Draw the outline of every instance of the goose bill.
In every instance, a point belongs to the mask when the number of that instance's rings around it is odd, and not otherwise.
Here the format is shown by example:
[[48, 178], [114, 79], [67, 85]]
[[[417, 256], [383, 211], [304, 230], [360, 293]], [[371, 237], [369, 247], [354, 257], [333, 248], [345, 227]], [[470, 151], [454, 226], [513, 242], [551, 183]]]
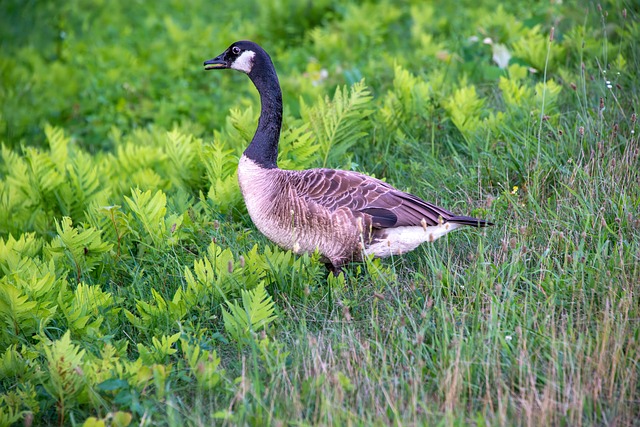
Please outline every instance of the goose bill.
[[204, 62], [204, 64], [205, 70], [218, 69], [222, 69], [227, 68], [225, 62], [217, 58], [216, 58]]

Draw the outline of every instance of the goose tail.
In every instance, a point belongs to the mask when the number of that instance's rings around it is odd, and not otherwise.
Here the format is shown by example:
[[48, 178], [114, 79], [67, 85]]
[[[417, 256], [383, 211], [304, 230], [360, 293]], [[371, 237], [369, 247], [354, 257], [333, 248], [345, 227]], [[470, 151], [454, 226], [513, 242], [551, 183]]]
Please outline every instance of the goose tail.
[[485, 227], [495, 225], [491, 222], [486, 220], [465, 216], [454, 216], [447, 219], [447, 222], [458, 224], [467, 225], [477, 227]]

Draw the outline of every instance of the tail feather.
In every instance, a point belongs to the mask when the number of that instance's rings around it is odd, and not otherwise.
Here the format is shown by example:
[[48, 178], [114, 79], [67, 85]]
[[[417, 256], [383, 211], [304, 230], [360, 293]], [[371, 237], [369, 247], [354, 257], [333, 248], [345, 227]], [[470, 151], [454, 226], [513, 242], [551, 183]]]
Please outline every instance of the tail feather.
[[472, 226], [479, 227], [483, 227], [495, 225], [493, 223], [486, 220], [465, 216], [454, 216], [449, 218], [448, 218], [447, 222]]

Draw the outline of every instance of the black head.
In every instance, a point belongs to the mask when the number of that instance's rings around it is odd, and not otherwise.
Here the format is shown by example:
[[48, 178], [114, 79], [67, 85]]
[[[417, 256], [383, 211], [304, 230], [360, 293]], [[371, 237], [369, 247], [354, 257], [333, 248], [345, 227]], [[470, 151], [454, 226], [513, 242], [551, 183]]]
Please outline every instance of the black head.
[[247, 74], [250, 74], [256, 60], [256, 56], [262, 56], [266, 54], [260, 46], [250, 41], [239, 41], [234, 43], [226, 50], [221, 54], [213, 59], [204, 62], [205, 70], [220, 69], [233, 69], [241, 71]]

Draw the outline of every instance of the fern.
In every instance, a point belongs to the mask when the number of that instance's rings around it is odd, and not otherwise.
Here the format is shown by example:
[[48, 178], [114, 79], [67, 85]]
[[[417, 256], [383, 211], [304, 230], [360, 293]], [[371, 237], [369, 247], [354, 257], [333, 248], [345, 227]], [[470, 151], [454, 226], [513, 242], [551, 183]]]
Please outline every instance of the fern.
[[255, 131], [256, 124], [258, 119], [257, 115], [252, 106], [248, 106], [247, 108], [239, 109], [235, 108], [231, 109], [226, 121], [224, 140], [234, 143], [237, 150], [242, 151], [251, 140], [252, 136]]
[[372, 113], [371, 105], [372, 95], [363, 80], [352, 86], [350, 90], [345, 87], [336, 89], [333, 99], [319, 98], [316, 104], [310, 108], [301, 100], [301, 114], [304, 120], [310, 123], [314, 138], [319, 147], [323, 167], [336, 162], [344, 162], [344, 157], [351, 147], [368, 132], [371, 123], [365, 119]]
[[61, 129], [45, 126], [45, 133], [50, 147], [48, 151], [27, 147], [22, 158], [4, 147], [1, 156], [7, 162], [6, 173], [6, 180], [0, 184], [0, 231], [35, 229], [39, 231], [49, 231], [53, 224], [52, 216], [69, 216], [77, 220], [82, 220], [86, 210], [92, 202], [104, 202], [110, 193], [110, 189], [104, 185], [102, 169], [91, 156], [71, 146], [71, 140]]
[[422, 132], [425, 127], [425, 123], [431, 118], [433, 108], [429, 108], [432, 97], [431, 88], [430, 84], [423, 80], [415, 76], [407, 70], [400, 66], [396, 66], [394, 74], [393, 86], [384, 97], [384, 104], [379, 111], [386, 128], [392, 131], [402, 130], [406, 132], [417, 133]]
[[176, 323], [184, 318], [191, 307], [189, 307], [183, 297], [183, 291], [180, 289], [176, 292], [173, 299], [168, 301], [152, 287], [151, 292], [152, 292], [153, 302], [148, 302], [140, 300], [136, 300], [136, 308], [138, 316], [125, 309], [124, 312], [128, 320], [139, 330], [145, 332], [152, 330], [167, 330], [173, 327]]
[[164, 149], [168, 159], [168, 173], [174, 186], [188, 191], [192, 188], [200, 185], [204, 175], [202, 159], [202, 152], [203, 144], [201, 139], [197, 139], [190, 135], [185, 135], [174, 129], [173, 131], [167, 133]]
[[[564, 54], [564, 48], [558, 43], [553, 43], [549, 41], [549, 37], [542, 33], [540, 25], [536, 25], [528, 30], [513, 45], [513, 55], [523, 60], [538, 71], [543, 71], [546, 63], [549, 70], [553, 70]], [[547, 62], [547, 53], [549, 47], [549, 57]]]
[[0, 322], [5, 323], [5, 328], [0, 329], [0, 346], [6, 343], [15, 342], [17, 335], [29, 336], [47, 325], [56, 311], [55, 301], [64, 280], [56, 278], [53, 262], [45, 263], [37, 258], [24, 257], [19, 260], [12, 271], [0, 279]]
[[0, 163], [2, 170], [3, 179], [0, 183], [0, 233], [7, 233], [14, 232], [19, 233], [29, 228], [27, 225], [31, 212], [31, 208], [36, 202], [33, 197], [32, 189], [28, 177], [28, 165], [27, 160], [8, 148], [3, 143], [1, 153], [2, 160]]
[[53, 397], [56, 399], [60, 423], [62, 426], [66, 412], [77, 402], [76, 398], [85, 388], [88, 381], [84, 376], [84, 372], [83, 368], [85, 351], [72, 343], [70, 337], [70, 333], [68, 330], [60, 340], [54, 342], [49, 345], [44, 346], [44, 350], [49, 374], [46, 380], [43, 384], [44, 389]]
[[18, 351], [15, 344], [9, 345], [1, 356], [0, 354], [0, 380], [7, 378], [13, 378], [21, 376], [28, 368], [28, 366], [22, 355]]
[[124, 213], [119, 205], [104, 206], [97, 203], [93, 203], [86, 212], [86, 218], [90, 225], [97, 229], [102, 230], [104, 239], [114, 244], [117, 258], [126, 253], [124, 246], [131, 241], [128, 238], [133, 231], [131, 227], [131, 222], [132, 218]]
[[71, 218], [65, 216], [60, 222], [56, 222], [56, 228], [58, 236], [52, 241], [48, 248], [49, 252], [56, 258], [62, 254], [66, 255], [66, 259], [71, 265], [76, 272], [76, 278], [79, 283], [82, 273], [90, 273], [102, 259], [103, 254], [111, 250], [113, 245], [102, 240], [100, 231], [92, 227], [73, 227]]
[[100, 286], [96, 285], [90, 286], [80, 282], [73, 292], [66, 290], [60, 293], [58, 299], [58, 306], [62, 314], [66, 319], [69, 330], [73, 332], [74, 336], [81, 337], [86, 336], [95, 339], [100, 338], [103, 334], [100, 328], [105, 318], [109, 318], [116, 315], [120, 308], [114, 307], [115, 302], [112, 295], [101, 290]]
[[281, 135], [278, 157], [278, 161], [282, 168], [287, 169], [306, 169], [318, 164], [320, 159], [319, 152], [320, 146], [314, 143], [314, 137], [312, 132], [308, 130], [308, 126], [300, 121], [295, 121], [292, 125], [284, 130]]
[[166, 245], [167, 229], [165, 221], [166, 209], [166, 194], [159, 189], [154, 195], [150, 190], [143, 192], [139, 189], [133, 189], [131, 198], [125, 196], [125, 200], [138, 221], [146, 232], [146, 236], [138, 236], [142, 241], [148, 244], [152, 244], [158, 247], [162, 247]]
[[177, 348], [174, 348], [174, 344], [179, 340], [181, 333], [177, 333], [171, 336], [163, 335], [159, 340], [156, 336], [152, 337], [152, 346], [146, 346], [139, 343], [137, 346], [142, 363], [146, 365], [152, 365], [156, 363], [166, 363], [169, 357], [177, 352]]
[[55, 128], [48, 124], [46, 124], [44, 129], [47, 140], [49, 142], [50, 150], [49, 157], [58, 170], [63, 171], [68, 161], [69, 155], [69, 145], [71, 141], [69, 137], [66, 136], [63, 129], [59, 128]]
[[20, 406], [12, 399], [8, 399], [6, 396], [0, 395], [0, 426], [8, 426], [15, 425], [22, 417], [23, 419], [23, 414], [20, 410]]
[[468, 139], [475, 135], [482, 128], [484, 107], [484, 99], [479, 97], [473, 85], [464, 85], [442, 102], [446, 111], [454, 124], [463, 135]]
[[115, 194], [124, 193], [133, 187], [145, 190], [149, 189], [166, 188], [168, 181], [156, 172], [155, 169], [162, 170], [162, 166], [166, 161], [167, 155], [156, 147], [141, 145], [136, 141], [129, 141], [117, 146], [115, 158], [110, 156], [108, 160], [109, 165], [108, 169], [111, 173], [109, 179], [113, 184]]
[[3, 324], [3, 328], [0, 332], [0, 344], [6, 345], [14, 341], [13, 337], [19, 334], [29, 335], [37, 331], [38, 324], [38, 318], [51, 316], [55, 310], [49, 307], [43, 307], [36, 301], [30, 300], [28, 296], [15, 285], [11, 283], [5, 278], [0, 279], [0, 320]]
[[66, 169], [67, 173], [68, 181], [64, 186], [69, 189], [65, 199], [70, 201], [69, 215], [73, 218], [78, 219], [84, 218], [85, 212], [89, 208], [92, 203], [105, 204], [110, 193], [110, 189], [105, 187], [104, 183], [100, 180], [101, 173], [100, 168], [95, 165], [95, 160], [89, 155], [83, 152], [77, 152]]
[[181, 347], [182, 351], [192, 374], [195, 378], [200, 389], [206, 391], [210, 391], [214, 389], [216, 385], [220, 383], [224, 370], [218, 369], [221, 361], [215, 350], [204, 350], [197, 344], [191, 345], [186, 339], [181, 339]]
[[0, 268], [5, 275], [19, 274], [22, 275], [33, 269], [38, 269], [42, 264], [37, 256], [41, 253], [43, 245], [42, 239], [37, 238], [35, 233], [24, 233], [17, 240], [10, 234], [6, 240], [0, 237]]
[[215, 143], [217, 144], [205, 146], [203, 153], [203, 160], [209, 185], [209, 190], [207, 194], [207, 200], [216, 211], [223, 213], [228, 213], [243, 206], [240, 192], [235, 172], [237, 168], [237, 157], [234, 153], [234, 150], [228, 149], [224, 143]]
[[260, 283], [254, 290], [248, 291], [242, 291], [242, 306], [236, 302], [227, 302], [229, 311], [224, 308], [222, 312], [223, 316], [225, 329], [233, 339], [239, 342], [245, 338], [250, 338], [252, 333], [258, 332], [260, 329], [264, 328], [276, 318], [273, 301], [266, 291], [264, 283]]
[[216, 300], [223, 301], [239, 293], [239, 283], [248, 288], [252, 288], [257, 285], [258, 281], [262, 279], [264, 272], [237, 267], [231, 249], [224, 249], [212, 242], [208, 247], [206, 256], [194, 262], [193, 274], [189, 268], [185, 268], [185, 280], [188, 286], [184, 296], [187, 301], [192, 302], [210, 295]]

